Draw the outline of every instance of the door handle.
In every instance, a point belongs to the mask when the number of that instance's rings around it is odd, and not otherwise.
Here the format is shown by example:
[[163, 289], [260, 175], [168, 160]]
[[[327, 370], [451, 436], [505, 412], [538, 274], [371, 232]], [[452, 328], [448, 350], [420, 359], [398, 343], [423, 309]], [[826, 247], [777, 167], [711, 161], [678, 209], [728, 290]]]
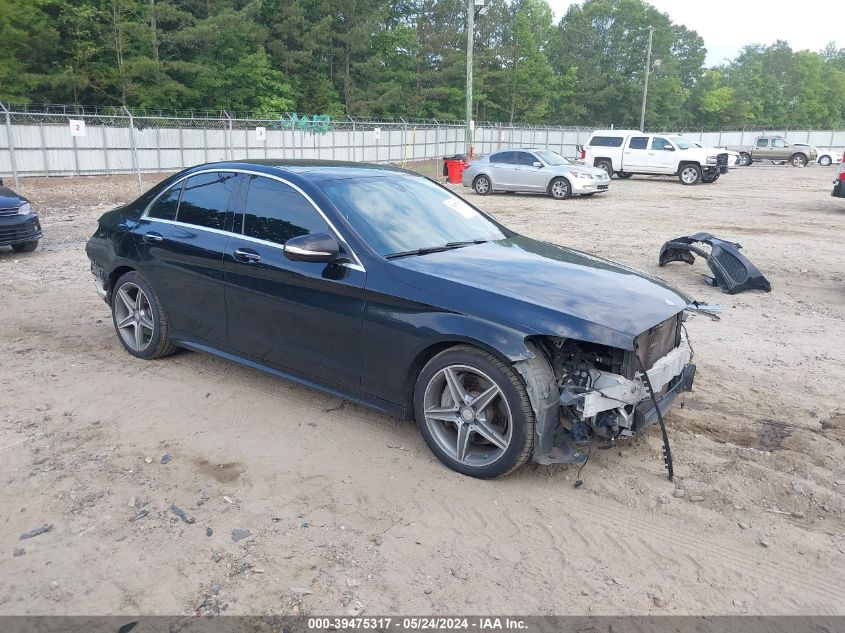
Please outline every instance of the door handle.
[[261, 257], [259, 254], [251, 249], [241, 248], [235, 250], [233, 255], [234, 259], [240, 262], [245, 263], [256, 263], [260, 261]]
[[163, 236], [157, 232], [152, 231], [144, 234], [144, 242], [159, 242], [163, 241]]

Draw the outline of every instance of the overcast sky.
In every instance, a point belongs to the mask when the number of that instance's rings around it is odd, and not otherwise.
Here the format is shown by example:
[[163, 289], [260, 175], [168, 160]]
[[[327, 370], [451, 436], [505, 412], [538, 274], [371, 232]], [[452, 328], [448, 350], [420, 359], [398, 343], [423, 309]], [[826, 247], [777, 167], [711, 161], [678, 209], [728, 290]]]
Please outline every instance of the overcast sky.
[[[669, 16], [672, 21], [697, 32], [703, 39], [708, 52], [706, 62], [708, 66], [720, 64], [727, 58], [734, 58], [741, 47], [750, 43], [772, 44], [779, 39], [786, 40], [793, 49], [818, 51], [831, 41], [845, 49], [845, 0], [805, 0], [798, 2], [783, 0], [647, 0], [650, 4]], [[580, 0], [548, 0], [557, 22], [571, 4], [580, 3]]]

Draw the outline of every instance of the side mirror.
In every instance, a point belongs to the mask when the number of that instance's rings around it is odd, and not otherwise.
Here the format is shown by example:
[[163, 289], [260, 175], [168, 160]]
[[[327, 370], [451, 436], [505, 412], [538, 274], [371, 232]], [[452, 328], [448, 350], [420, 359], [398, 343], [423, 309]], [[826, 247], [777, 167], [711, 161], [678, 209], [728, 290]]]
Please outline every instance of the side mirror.
[[670, 145], [665, 145], [664, 148], [665, 151], [675, 151], [675, 147]]
[[340, 246], [335, 238], [325, 233], [315, 233], [317, 234], [304, 235], [288, 239], [285, 243], [283, 249], [284, 254], [289, 260], [319, 263], [331, 263], [339, 260]]
[[532, 163], [535, 168], [542, 168], [543, 166], [543, 164], [542, 163], [538, 161], [535, 161]]

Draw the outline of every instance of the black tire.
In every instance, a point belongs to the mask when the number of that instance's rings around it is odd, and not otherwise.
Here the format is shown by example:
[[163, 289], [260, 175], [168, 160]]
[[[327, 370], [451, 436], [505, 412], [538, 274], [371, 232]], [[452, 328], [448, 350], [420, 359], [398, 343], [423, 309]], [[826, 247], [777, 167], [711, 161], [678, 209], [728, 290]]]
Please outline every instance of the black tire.
[[739, 161], [739, 166], [749, 166], [753, 163], [751, 155], [746, 152], [740, 152]]
[[791, 156], [789, 161], [792, 166], [802, 168], [806, 166], [808, 162], [807, 156], [801, 153], [796, 153]]
[[[512, 367], [493, 355], [472, 346], [460, 345], [443, 351], [428, 362], [418, 376], [414, 392], [414, 410], [418, 428], [429, 447], [438, 459], [450, 468], [465, 475], [480, 478], [493, 478], [505, 475], [515, 470], [528, 460], [533, 450], [535, 418], [526, 389], [519, 375]], [[458, 461], [441, 446], [442, 436], [435, 437], [425, 417], [426, 396], [430, 383], [435, 384], [441, 374], [448, 368], [455, 366], [468, 368], [486, 375], [500, 390], [496, 403], [497, 407], [505, 406], [510, 415], [510, 437], [506, 449], [502, 449], [491, 464], [471, 464]], [[477, 432], [470, 436], [482, 443], [471, 444], [474, 449], [484, 452], [484, 438]], [[445, 432], [450, 432], [452, 422], [440, 422]], [[491, 443], [490, 450], [496, 450]], [[486, 414], [490, 407], [483, 409]]]
[[612, 178], [614, 172], [613, 171], [612, 163], [607, 160], [599, 160], [594, 163], [594, 166], [605, 170], [609, 178]]
[[[164, 307], [155, 291], [141, 274], [134, 270], [123, 275], [117, 280], [111, 294], [111, 303], [113, 322], [119, 340], [128, 353], [138, 358], [149, 360], [162, 358], [178, 351], [179, 347], [169, 339], [169, 320]], [[149, 340], [145, 345], [134, 348], [127, 343], [118, 325], [118, 313], [121, 309], [117, 302], [121, 302], [121, 290], [133, 287], [141, 289], [147, 298], [149, 307], [147, 317], [151, 317], [153, 326]]]
[[566, 178], [560, 177], [555, 178], [549, 183], [547, 191], [550, 196], [559, 200], [565, 199], [571, 197], [572, 193], [570, 182]]
[[832, 159], [828, 156], [823, 156], [818, 159], [818, 164], [825, 167], [830, 166], [832, 163]]
[[694, 185], [701, 181], [702, 177], [702, 171], [699, 165], [692, 163], [688, 163], [683, 165], [679, 168], [678, 175], [680, 182], [685, 185]]
[[15, 252], [22, 253], [27, 253], [35, 251], [39, 243], [39, 240], [34, 240], [28, 242], [13, 244], [12, 243], [12, 247]]
[[489, 195], [493, 191], [491, 179], [487, 176], [483, 174], [476, 177], [473, 182], [473, 188], [475, 192], [479, 195]]
[[715, 182], [715, 181], [719, 179], [720, 174], [716, 174], [710, 177], [702, 177], [702, 182], [706, 184], [710, 184]]
[[618, 178], [623, 179], [627, 179], [631, 178], [634, 174], [630, 172], [617, 172], [616, 174]]

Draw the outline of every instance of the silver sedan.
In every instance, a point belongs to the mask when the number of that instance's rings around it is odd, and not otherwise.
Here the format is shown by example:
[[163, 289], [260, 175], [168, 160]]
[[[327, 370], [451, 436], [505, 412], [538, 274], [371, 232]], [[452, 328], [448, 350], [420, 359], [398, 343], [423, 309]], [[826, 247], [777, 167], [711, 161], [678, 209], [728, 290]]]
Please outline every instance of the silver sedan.
[[518, 148], [499, 151], [471, 163], [464, 171], [462, 177], [462, 184], [473, 189], [480, 195], [486, 195], [495, 191], [520, 192], [543, 192], [554, 198], [563, 199], [575, 195], [591, 196], [608, 190], [610, 183], [610, 179], [604, 170], [576, 163], [552, 151], [532, 148]]

